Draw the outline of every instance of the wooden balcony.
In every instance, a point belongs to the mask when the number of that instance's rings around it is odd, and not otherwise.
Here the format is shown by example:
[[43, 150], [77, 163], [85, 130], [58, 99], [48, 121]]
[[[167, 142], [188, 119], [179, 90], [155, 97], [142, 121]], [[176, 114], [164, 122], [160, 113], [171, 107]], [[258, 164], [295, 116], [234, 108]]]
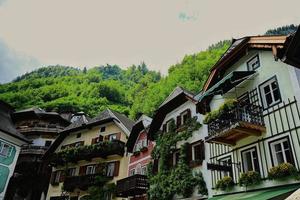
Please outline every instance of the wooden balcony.
[[31, 124], [27, 126], [21, 126], [17, 127], [17, 129], [20, 133], [28, 135], [30, 134], [39, 133], [57, 133], [65, 128], [63, 127], [58, 125], [48, 124]]
[[249, 136], [260, 136], [266, 129], [264, 123], [262, 112], [263, 112], [261, 107], [255, 105], [249, 104], [242, 107], [237, 105], [233, 108], [227, 112], [219, 115], [218, 118], [208, 123], [208, 136], [206, 137], [206, 141], [212, 143], [220, 143], [230, 145], [235, 145], [237, 141], [238, 141]]
[[133, 197], [139, 195], [146, 194], [149, 187], [147, 176], [137, 174], [117, 181], [117, 196], [120, 197], [126, 198], [129, 197]]
[[49, 147], [43, 146], [27, 145], [23, 146], [22, 147], [20, 153], [20, 155], [42, 155], [47, 151]]
[[102, 174], [101, 174], [97, 173], [99, 174], [94, 174], [78, 176], [70, 176], [65, 178], [64, 183], [64, 190], [70, 192], [75, 191], [73, 190], [77, 188], [84, 191], [88, 189], [91, 186], [95, 185], [99, 185], [100, 186], [101, 184], [104, 185], [106, 181], [110, 180], [112, 177], [105, 176]]
[[[114, 141], [105, 141], [101, 142], [91, 145], [83, 146], [68, 148], [62, 150], [58, 152], [53, 154], [50, 158], [50, 164], [54, 166], [59, 165], [64, 165], [67, 163], [76, 163], [81, 160], [91, 161], [94, 158], [107, 158], [107, 156], [116, 155], [123, 156], [125, 151], [125, 143], [121, 141], [117, 140], [112, 140]], [[68, 156], [66, 159], [65, 153], [67, 152]]]

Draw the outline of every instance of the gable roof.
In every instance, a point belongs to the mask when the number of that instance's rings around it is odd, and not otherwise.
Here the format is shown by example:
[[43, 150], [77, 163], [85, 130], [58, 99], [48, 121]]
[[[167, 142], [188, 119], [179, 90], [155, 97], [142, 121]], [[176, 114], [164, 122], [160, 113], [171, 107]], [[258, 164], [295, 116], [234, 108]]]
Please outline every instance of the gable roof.
[[0, 131], [1, 131], [24, 142], [29, 143], [29, 140], [23, 135], [18, 132], [15, 127], [12, 120], [11, 116], [14, 110], [11, 106], [3, 101], [0, 100]]
[[195, 95], [187, 90], [182, 88], [182, 87], [177, 86], [170, 94], [166, 99], [159, 107], [155, 112], [153, 118], [151, 125], [150, 123], [149, 132], [149, 139], [153, 139], [154, 134], [158, 131], [166, 115], [170, 112], [186, 102], [189, 101], [196, 103], [198, 101], [195, 99]]
[[63, 140], [67, 137], [69, 133], [75, 132], [79, 130], [83, 130], [89, 128], [109, 122], [118, 121], [121, 125], [121, 127], [124, 131], [126, 133], [129, 135], [130, 132], [134, 123], [134, 122], [126, 117], [126, 116], [115, 111], [113, 111], [107, 108], [98, 115], [95, 117], [91, 119], [87, 117], [85, 118], [79, 118], [79, 120], [71, 124], [63, 130], [60, 133], [60, 134], [54, 142], [50, 147], [46, 153], [45, 152], [44, 158], [47, 158], [49, 154], [55, 151], [55, 150]]
[[[298, 59], [295, 59], [296, 55], [296, 52], [300, 51], [300, 29], [299, 27], [297, 33], [287, 35], [265, 36], [249, 36], [238, 39], [233, 39], [231, 45], [211, 69], [210, 72], [211, 72], [203, 88], [204, 93], [221, 78], [226, 70], [247, 53], [248, 49], [260, 49], [272, 51], [273, 55], [274, 55], [275, 59], [280, 59], [287, 63], [291, 60], [285, 60], [287, 52], [293, 52], [294, 60], [298, 60], [298, 65], [293, 65], [300, 68], [299, 64], [300, 64], [299, 52], [297, 55]], [[296, 51], [292, 51], [296, 48], [299, 49]]]
[[132, 152], [137, 139], [142, 130], [148, 131], [147, 130], [150, 125], [153, 119], [145, 115], [142, 115], [135, 123], [132, 128], [131, 132], [126, 144], [127, 147], [129, 152]]

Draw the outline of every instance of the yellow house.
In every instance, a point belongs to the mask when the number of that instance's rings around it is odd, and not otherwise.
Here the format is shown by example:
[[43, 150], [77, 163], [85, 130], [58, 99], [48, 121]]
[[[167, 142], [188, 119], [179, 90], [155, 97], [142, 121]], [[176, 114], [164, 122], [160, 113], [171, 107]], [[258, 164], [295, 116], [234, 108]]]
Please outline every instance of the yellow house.
[[[92, 119], [87, 118], [83, 113], [73, 116], [72, 121], [73, 123], [61, 132], [60, 135], [49, 149], [45, 156], [52, 166], [52, 174], [46, 200], [61, 200], [65, 199], [76, 200], [84, 199], [89, 195], [88, 190], [91, 186], [95, 186], [99, 189], [108, 188], [116, 183], [117, 180], [127, 177], [128, 158], [125, 147], [126, 142], [134, 122], [123, 115], [111, 110], [107, 109]], [[108, 190], [105, 199], [117, 199]], [[104, 185], [104, 187], [99, 186]]]

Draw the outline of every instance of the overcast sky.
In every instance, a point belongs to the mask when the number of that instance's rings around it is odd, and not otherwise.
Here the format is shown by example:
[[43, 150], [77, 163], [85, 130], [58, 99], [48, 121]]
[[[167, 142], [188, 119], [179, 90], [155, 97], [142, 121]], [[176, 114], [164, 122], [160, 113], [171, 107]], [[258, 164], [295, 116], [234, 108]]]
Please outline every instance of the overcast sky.
[[300, 16], [299, 12], [300, 0], [253, 0], [249, 1], [235, 0], [106, 0], [0, 0], [0, 82], [7, 82], [19, 75], [38, 67], [57, 64], [81, 67], [88, 67], [106, 64], [116, 64], [124, 68], [144, 61], [151, 69], [158, 70], [165, 74], [169, 66], [178, 62], [187, 54], [195, 53], [205, 49], [210, 45], [224, 39], [228, 39], [251, 35], [263, 34], [267, 29], [290, 24], [300, 24]]

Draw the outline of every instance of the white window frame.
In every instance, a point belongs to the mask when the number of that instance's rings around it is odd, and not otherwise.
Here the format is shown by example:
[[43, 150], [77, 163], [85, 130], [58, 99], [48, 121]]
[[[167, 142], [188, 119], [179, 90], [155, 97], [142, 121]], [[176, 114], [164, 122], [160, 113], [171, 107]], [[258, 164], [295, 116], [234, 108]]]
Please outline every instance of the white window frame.
[[[245, 172], [251, 171], [249, 169], [246, 169], [246, 167], [249, 168], [249, 166], [247, 165], [245, 157], [246, 153], [249, 153], [250, 151], [251, 160], [251, 164], [253, 169], [252, 171], [255, 171], [255, 164], [254, 160], [253, 153], [256, 152], [258, 165], [259, 165], [258, 154], [256, 147], [252, 147], [252, 148], [242, 151], [242, 161], [244, 173]], [[257, 170], [259, 170], [256, 172], [260, 172], [260, 171], [259, 167]]]
[[[260, 59], [258, 54], [256, 54], [256, 55], [250, 58], [247, 62], [247, 67], [248, 71], [253, 71], [257, 69], [261, 66], [260, 63]], [[258, 63], [258, 66], [253, 67], [253, 66], [251, 65], [256, 64]], [[255, 60], [255, 64], [254, 62]]]
[[[76, 168], [69, 168], [68, 171], [68, 176], [75, 176], [76, 174]], [[70, 174], [70, 172], [71, 172], [71, 173]]]
[[184, 116], [187, 115], [188, 115], [188, 110], [184, 111], [184, 112], [180, 114], [181, 121], [181, 125], [183, 125], [187, 122], [184, 122]]
[[195, 147], [199, 145], [201, 145], [201, 143], [196, 143], [198, 144], [193, 144], [192, 147], [192, 159], [193, 161], [196, 160], [195, 157]]
[[61, 182], [60, 181], [61, 172], [63, 171], [58, 170], [60, 171], [56, 171], [55, 176], [54, 182], [57, 183]]
[[12, 146], [6, 143], [0, 142], [0, 156], [2, 157], [6, 157], [4, 158], [10, 157], [12, 150], [11, 152]]
[[277, 152], [275, 150], [275, 145], [280, 144], [281, 148], [281, 149], [280, 153], [281, 152], [283, 156], [283, 160], [285, 164], [287, 161], [286, 155], [285, 152], [287, 149], [284, 149], [284, 147], [283, 142], [287, 142], [289, 146], [289, 150], [291, 154], [292, 159], [294, 159], [293, 156], [293, 152], [288, 138], [286, 137], [287, 138], [283, 138], [277, 141], [272, 142], [270, 143], [271, 149], [271, 153], [274, 165], [275, 166], [279, 165], [280, 164], [277, 159], [276, 154]]
[[131, 176], [135, 175], [135, 168], [131, 169], [129, 172], [129, 176]]
[[[278, 103], [280, 103], [282, 98], [281, 95], [279, 85], [276, 76], [274, 76], [265, 82], [260, 85], [259, 86], [259, 90], [261, 95], [262, 101], [262, 102], [264, 109], [266, 109], [275, 105]], [[272, 100], [272, 103], [268, 104], [266, 98], [266, 94], [264, 90], [265, 87], [269, 87], [270, 88], [270, 92]], [[274, 92], [272, 91], [274, 91], [272, 87], [272, 83], [273, 83], [276, 82], [278, 91], [279, 93], [279, 99], [275, 101]]]
[[173, 121], [173, 119], [169, 119], [166, 123], [166, 132], [167, 132], [171, 131], [169, 129], [169, 127]]
[[86, 173], [84, 174], [88, 175], [95, 174], [95, 167], [96, 169], [95, 165], [90, 165], [86, 167]]
[[118, 139], [117, 138], [117, 134], [111, 134], [109, 135], [108, 136], [108, 140], [111, 141]]
[[114, 176], [115, 166], [115, 162], [110, 162], [108, 163], [107, 164], [107, 169], [106, 174], [109, 178], [110, 177]]
[[142, 165], [141, 171], [142, 176], [143, 175], [147, 175], [147, 166], [145, 165], [143, 167]]

